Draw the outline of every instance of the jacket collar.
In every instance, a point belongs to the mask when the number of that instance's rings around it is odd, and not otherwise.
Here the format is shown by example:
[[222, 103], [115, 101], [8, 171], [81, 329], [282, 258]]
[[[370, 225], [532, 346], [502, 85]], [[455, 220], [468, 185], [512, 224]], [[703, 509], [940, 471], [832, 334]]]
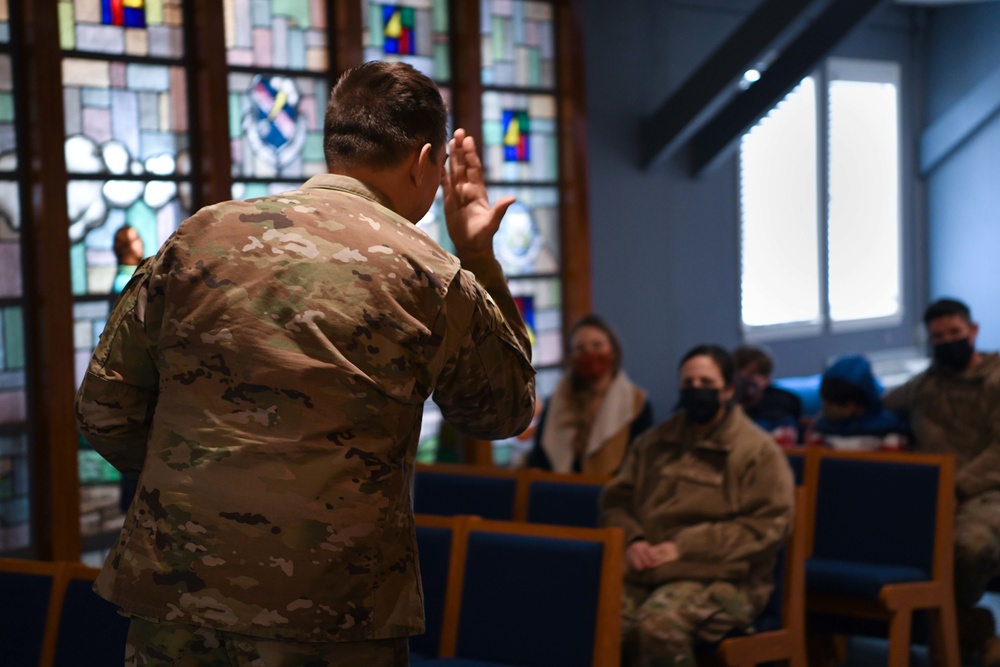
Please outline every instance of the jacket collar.
[[[720, 423], [702, 439], [695, 441], [694, 446], [699, 449], [726, 452], [731, 451], [737, 439], [736, 436], [739, 429], [742, 415], [742, 407], [737, 404], [728, 405], [727, 411]], [[692, 428], [685, 418], [684, 430]]]
[[334, 190], [362, 197], [379, 204], [395, 212], [389, 198], [383, 193], [377, 189], [354, 178], [345, 175], [325, 173], [311, 177], [300, 189], [311, 189]]

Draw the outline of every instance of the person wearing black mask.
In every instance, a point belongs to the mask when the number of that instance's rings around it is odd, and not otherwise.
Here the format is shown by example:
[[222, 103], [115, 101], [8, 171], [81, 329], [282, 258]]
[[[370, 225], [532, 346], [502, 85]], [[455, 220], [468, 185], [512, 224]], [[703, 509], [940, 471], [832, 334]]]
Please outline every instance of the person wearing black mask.
[[883, 397], [885, 407], [898, 413], [908, 421], [914, 440], [914, 451], [954, 454], [956, 461], [956, 493], [959, 501], [955, 521], [955, 596], [963, 652], [981, 654], [986, 667], [1000, 667], [1000, 638], [995, 637], [995, 621], [988, 609], [975, 606], [985, 591], [990, 580], [1000, 575], [1000, 355], [975, 350], [979, 328], [966, 304], [952, 299], [940, 299], [925, 310], [924, 321], [933, 350], [933, 359], [928, 369]]
[[538, 425], [535, 442], [525, 461], [526, 466], [548, 470], [605, 475], [610, 476], [618, 470], [633, 439], [653, 424], [652, 409], [644, 390], [632, 383], [621, 368], [622, 348], [617, 336], [607, 323], [596, 315], [587, 315], [576, 323], [569, 332], [566, 354], [567, 372], [546, 404]]
[[680, 407], [675, 415], [638, 438], [620, 471], [602, 493], [600, 523], [624, 529], [627, 547], [623, 615], [623, 653], [628, 666], [695, 665], [694, 644], [718, 641], [731, 631], [747, 629], [763, 609], [772, 591], [776, 555], [792, 527], [794, 483], [787, 459], [772, 437], [753, 423], [735, 401], [734, 363], [726, 350], [716, 345], [701, 345], [688, 352], [680, 362]]

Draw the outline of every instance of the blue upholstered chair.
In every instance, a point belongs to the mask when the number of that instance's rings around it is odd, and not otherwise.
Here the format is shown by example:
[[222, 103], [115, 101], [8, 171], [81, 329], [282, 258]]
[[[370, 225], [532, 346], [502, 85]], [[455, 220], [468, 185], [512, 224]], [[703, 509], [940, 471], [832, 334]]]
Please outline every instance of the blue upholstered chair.
[[468, 530], [455, 533], [464, 537], [455, 552], [449, 579], [442, 643], [442, 660], [430, 663], [455, 666], [562, 667], [614, 667], [620, 663], [620, 614], [623, 562], [623, 535], [619, 529], [589, 529], [502, 522], [469, 520]]
[[[58, 591], [62, 564], [12, 559], [1, 559], [0, 564], [0, 663], [14, 665], [42, 665], [46, 630], [51, 615], [56, 614], [53, 597]], [[49, 647], [47, 659], [51, 661], [51, 647]]]
[[125, 644], [129, 626], [129, 620], [118, 613], [118, 607], [98, 596], [92, 589], [94, 580], [99, 571], [76, 563], [67, 563], [65, 587], [60, 610], [55, 643], [54, 667], [92, 667], [96, 665], [124, 665]]
[[455, 527], [459, 519], [448, 517], [416, 515], [416, 534], [418, 553], [418, 560], [422, 586], [426, 629], [424, 634], [411, 637], [409, 643], [412, 662], [438, 657], [439, 653], [451, 554], [456, 542], [454, 538]]
[[882, 452], [842, 452], [823, 450], [807, 461], [806, 482], [813, 514], [810, 556], [806, 566], [807, 608], [826, 631], [853, 633], [859, 626], [850, 619], [882, 619], [888, 623], [889, 667], [905, 667], [909, 660], [913, 611], [925, 609], [937, 653], [948, 667], [960, 665], [953, 593], [953, 526], [955, 505], [954, 464], [952, 457]]
[[417, 466], [414, 485], [414, 513], [441, 516], [472, 515], [495, 520], [509, 520], [513, 519], [517, 481], [516, 471], [483, 466], [445, 465]]
[[805, 489], [800, 486], [796, 489], [796, 513], [791, 535], [785, 547], [781, 550], [776, 570], [775, 588], [767, 605], [755, 624], [756, 633], [728, 638], [719, 643], [718, 654], [723, 663], [732, 667], [749, 667], [770, 662], [787, 661], [789, 667], [806, 667], [807, 659], [805, 628], [805, 562], [807, 545], [808, 519]]
[[525, 468], [521, 473], [515, 505], [515, 520], [534, 523], [591, 528], [598, 528], [599, 499], [605, 485], [610, 481], [611, 477], [600, 475], [563, 474]]
[[[806, 464], [807, 457], [814, 448], [811, 447], [807, 449], [802, 449], [786, 450], [786, 456], [793, 474], [796, 487], [804, 485]], [[805, 506], [802, 510], [805, 511]]]

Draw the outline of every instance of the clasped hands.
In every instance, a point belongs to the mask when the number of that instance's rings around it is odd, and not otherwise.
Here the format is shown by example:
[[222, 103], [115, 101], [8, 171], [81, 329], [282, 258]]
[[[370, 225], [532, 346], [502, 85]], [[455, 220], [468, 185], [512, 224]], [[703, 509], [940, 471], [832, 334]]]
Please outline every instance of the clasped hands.
[[628, 545], [625, 555], [629, 568], [637, 572], [655, 568], [661, 565], [677, 560], [680, 555], [676, 542], [664, 542], [654, 545], [644, 540], [638, 540]]

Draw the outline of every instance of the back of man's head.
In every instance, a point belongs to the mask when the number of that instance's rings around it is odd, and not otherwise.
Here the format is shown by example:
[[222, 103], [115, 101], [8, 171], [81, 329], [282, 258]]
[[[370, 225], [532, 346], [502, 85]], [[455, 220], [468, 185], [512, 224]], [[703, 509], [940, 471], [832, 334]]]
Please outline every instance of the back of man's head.
[[773, 361], [770, 355], [762, 348], [746, 345], [736, 348], [732, 356], [736, 367], [739, 372], [744, 372], [757, 373], [769, 378], [773, 371]]
[[437, 87], [432, 80], [408, 64], [372, 61], [346, 71], [340, 78], [331, 93], [325, 114], [324, 147], [328, 167], [331, 171], [342, 172], [357, 168], [384, 170], [399, 164], [412, 150], [418, 150], [425, 144], [430, 144], [435, 150], [447, 141], [447, 111]]
[[923, 321], [926, 327], [932, 322], [942, 317], [957, 315], [963, 318], [967, 324], [972, 324], [971, 312], [968, 306], [963, 302], [953, 299], [944, 298], [936, 301], [929, 305], [924, 312]]

